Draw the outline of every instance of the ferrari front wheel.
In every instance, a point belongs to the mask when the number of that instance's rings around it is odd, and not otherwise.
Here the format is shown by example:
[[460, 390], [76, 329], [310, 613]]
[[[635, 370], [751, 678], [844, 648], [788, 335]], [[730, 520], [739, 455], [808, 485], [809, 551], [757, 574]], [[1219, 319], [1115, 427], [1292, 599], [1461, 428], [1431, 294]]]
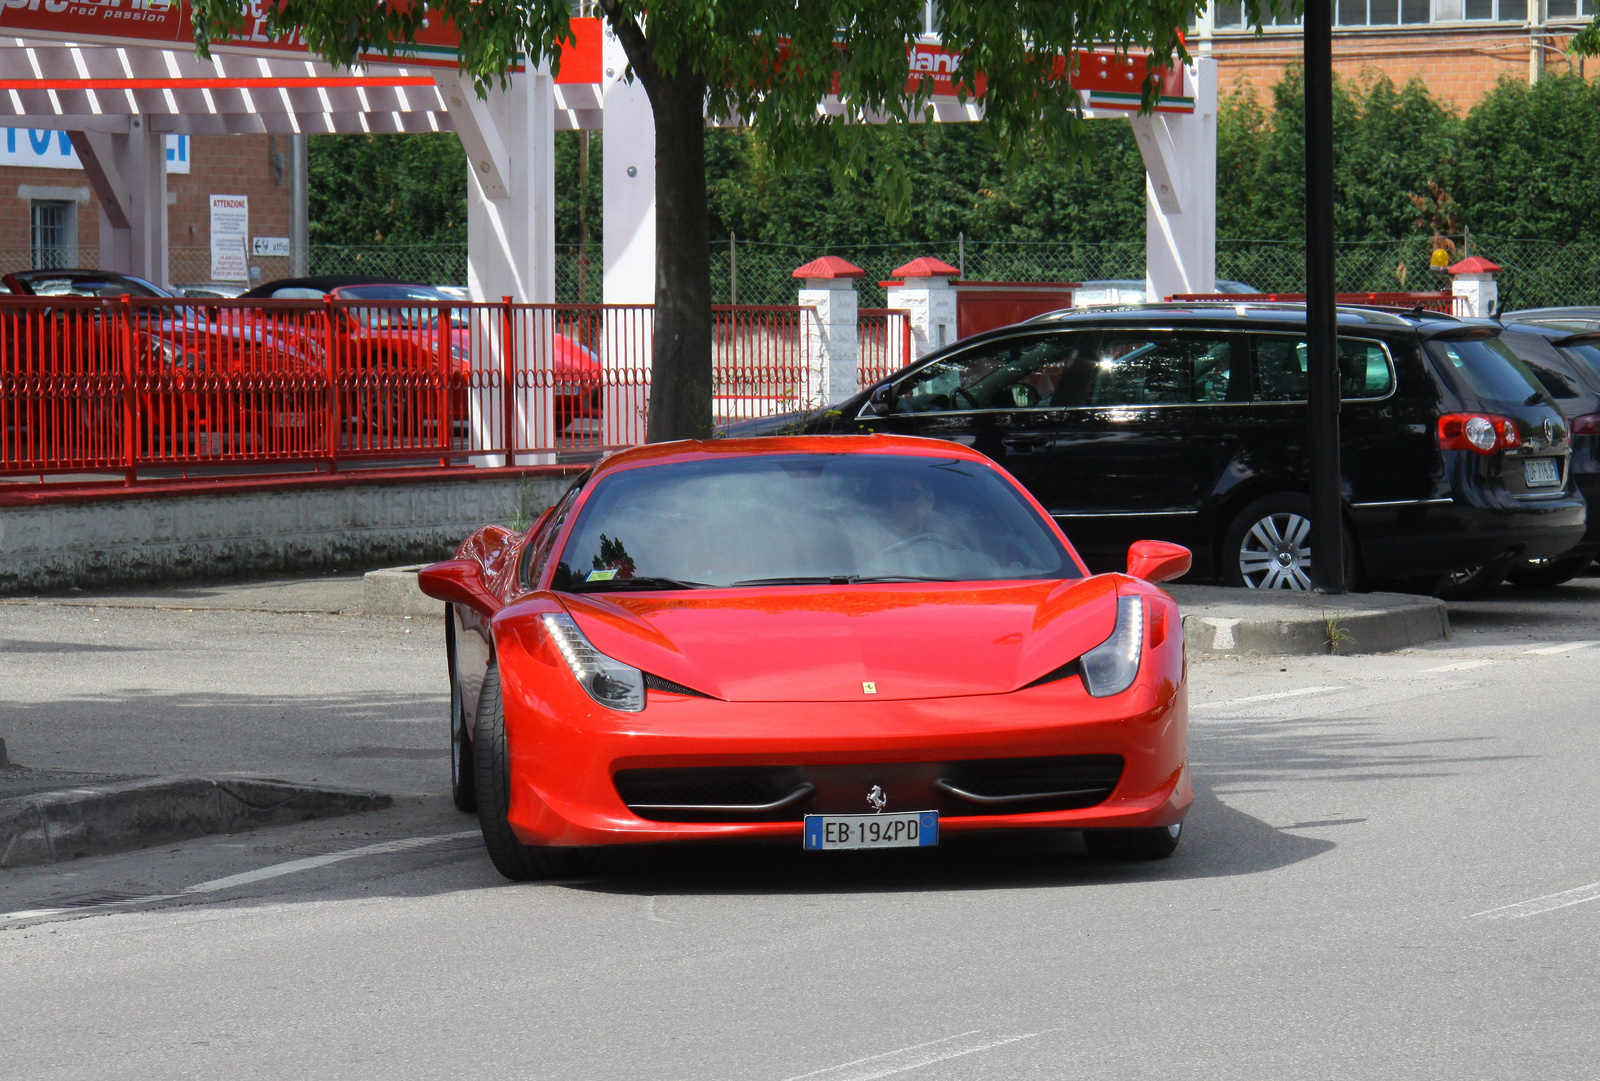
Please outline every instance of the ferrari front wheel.
[[501, 687], [497, 665], [491, 663], [487, 670], [479, 698], [473, 748], [477, 808], [484, 841], [492, 862], [502, 875], [516, 882], [567, 876], [579, 871], [582, 855], [580, 851], [525, 845], [516, 837], [509, 824], [510, 768]]
[[1083, 839], [1090, 854], [1098, 858], [1146, 860], [1167, 858], [1175, 851], [1181, 834], [1182, 823], [1162, 827], [1126, 829], [1089, 829], [1083, 831]]

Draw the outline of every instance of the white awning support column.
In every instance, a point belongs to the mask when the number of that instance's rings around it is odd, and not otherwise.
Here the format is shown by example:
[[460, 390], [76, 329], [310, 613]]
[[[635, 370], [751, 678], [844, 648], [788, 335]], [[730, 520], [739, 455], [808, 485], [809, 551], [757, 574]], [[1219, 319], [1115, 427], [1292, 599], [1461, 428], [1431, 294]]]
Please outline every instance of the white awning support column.
[[[434, 75], [468, 159], [468, 289], [473, 300], [493, 302], [508, 296], [521, 303], [552, 304], [555, 299], [554, 141], [554, 94], [551, 76], [544, 70], [512, 75], [509, 87], [492, 89], [486, 99], [479, 99], [473, 86], [453, 71]], [[493, 377], [476, 378], [470, 417], [478, 446], [501, 442], [495, 436], [504, 425], [503, 393], [516, 397], [509, 436], [519, 448], [550, 442], [555, 421], [553, 394], [553, 322], [546, 313], [521, 311], [505, 326], [481, 329], [492, 347], [480, 355], [497, 369]], [[535, 464], [553, 460], [553, 455], [480, 455], [473, 461], [485, 465]], [[504, 352], [513, 349], [514, 384], [496, 393], [492, 384], [503, 383]]]
[[68, 133], [100, 206], [100, 269], [135, 275], [162, 286], [168, 285], [167, 164], [164, 137], [152, 128], [148, 115], [131, 117], [126, 134], [75, 130]]
[[1216, 60], [1202, 56], [1185, 70], [1185, 89], [1194, 97], [1194, 113], [1135, 115], [1131, 119], [1147, 172], [1147, 254], [1146, 287], [1149, 300], [1159, 300], [1177, 294], [1215, 292], [1215, 266], [1217, 86]]
[[[608, 305], [654, 305], [656, 279], [656, 164], [654, 114], [641, 81], [625, 82], [628, 63], [624, 47], [607, 25], [604, 34], [602, 96], [605, 152], [603, 158], [603, 302]], [[602, 442], [610, 447], [644, 441], [653, 351], [653, 328], [635, 312], [608, 312], [601, 359], [605, 372]]]

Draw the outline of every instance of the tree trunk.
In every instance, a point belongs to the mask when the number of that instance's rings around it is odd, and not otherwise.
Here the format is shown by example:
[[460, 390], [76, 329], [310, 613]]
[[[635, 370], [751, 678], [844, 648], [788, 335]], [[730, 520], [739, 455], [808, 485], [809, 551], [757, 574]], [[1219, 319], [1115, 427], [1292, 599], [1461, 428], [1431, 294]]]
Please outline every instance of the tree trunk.
[[712, 329], [708, 208], [705, 167], [704, 81], [681, 65], [672, 77], [656, 74], [646, 81], [656, 128], [656, 278], [652, 383], [647, 424], [647, 440], [651, 442], [712, 437]]

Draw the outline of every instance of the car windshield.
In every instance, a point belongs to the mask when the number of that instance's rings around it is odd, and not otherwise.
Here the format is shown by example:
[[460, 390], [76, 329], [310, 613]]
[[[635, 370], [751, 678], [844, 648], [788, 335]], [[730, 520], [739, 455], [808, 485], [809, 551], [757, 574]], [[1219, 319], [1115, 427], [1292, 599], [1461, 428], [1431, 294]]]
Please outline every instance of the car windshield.
[[[458, 299], [431, 287], [406, 285], [383, 284], [339, 287], [333, 294], [337, 299], [351, 301], [422, 301], [428, 307], [401, 307], [389, 306], [351, 309], [363, 326], [372, 329], [412, 329], [433, 327], [440, 315], [439, 305], [461, 303]], [[464, 326], [468, 320], [465, 311], [451, 310], [452, 326]]]
[[622, 470], [602, 477], [584, 504], [558, 563], [553, 588], [573, 592], [753, 585], [852, 584], [863, 581], [974, 581], [1075, 578], [1081, 574], [1046, 521], [1002, 475], [982, 462], [937, 457], [876, 454], [758, 454]]
[[133, 276], [106, 277], [64, 276], [59, 278], [47, 277], [32, 278], [29, 283], [36, 296], [113, 297], [125, 295], [152, 297], [164, 297], [172, 295], [149, 282]]
[[1507, 403], [1531, 404], [1546, 395], [1544, 388], [1521, 360], [1503, 342], [1493, 338], [1453, 341], [1430, 341], [1428, 348], [1438, 367], [1459, 394], [1482, 400]]

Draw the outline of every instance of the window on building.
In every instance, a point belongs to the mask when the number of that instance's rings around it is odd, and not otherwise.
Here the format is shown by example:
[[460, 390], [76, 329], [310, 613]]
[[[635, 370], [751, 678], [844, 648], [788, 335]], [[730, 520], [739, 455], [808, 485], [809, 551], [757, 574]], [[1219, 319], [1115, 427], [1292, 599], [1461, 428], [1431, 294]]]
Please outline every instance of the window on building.
[[[1431, 21], [1430, 0], [1338, 0], [1336, 11], [1336, 24], [1342, 26], [1348, 26], [1425, 24]], [[1442, 5], [1449, 0], [1438, 0]]]
[[941, 5], [939, 0], [926, 0], [923, 5], [922, 30], [923, 35], [930, 36], [939, 34], [941, 19]]
[[31, 206], [31, 235], [32, 265], [34, 269], [55, 269], [73, 267], [77, 262], [76, 203], [63, 200], [33, 200]]
[[1597, 0], [1547, 0], [1546, 16], [1550, 20], [1581, 17], [1588, 18], [1593, 17], [1597, 10]]
[[1258, 12], [1262, 25], [1266, 27], [1281, 26], [1297, 26], [1301, 21], [1299, 17], [1274, 17], [1271, 12], [1270, 5], [1262, 0], [1254, 5], [1248, 0], [1221, 0], [1214, 7], [1214, 27], [1220, 29], [1242, 29], [1251, 25], [1248, 15], [1253, 9]]

